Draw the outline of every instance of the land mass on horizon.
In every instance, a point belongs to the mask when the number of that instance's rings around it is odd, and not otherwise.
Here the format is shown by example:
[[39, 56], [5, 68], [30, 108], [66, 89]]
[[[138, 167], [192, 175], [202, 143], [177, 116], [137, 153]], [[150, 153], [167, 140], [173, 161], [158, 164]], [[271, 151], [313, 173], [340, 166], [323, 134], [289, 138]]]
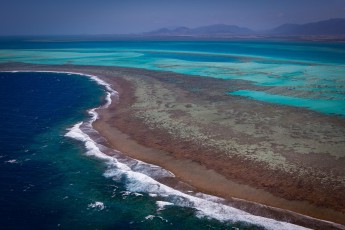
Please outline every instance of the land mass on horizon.
[[338, 18], [336, 19], [332, 19], [310, 23], [304, 24], [284, 24], [280, 26], [267, 30], [263, 30], [259, 31], [248, 28], [235, 25], [217, 24], [212, 25], [193, 28], [183, 27], [177, 27], [172, 29], [166, 28], [162, 28], [148, 32], [142, 34], [144, 35], [151, 36], [215, 36], [238, 35], [242, 36], [257, 35], [268, 35], [291, 36], [298, 36], [329, 35], [345, 35], [345, 18]]

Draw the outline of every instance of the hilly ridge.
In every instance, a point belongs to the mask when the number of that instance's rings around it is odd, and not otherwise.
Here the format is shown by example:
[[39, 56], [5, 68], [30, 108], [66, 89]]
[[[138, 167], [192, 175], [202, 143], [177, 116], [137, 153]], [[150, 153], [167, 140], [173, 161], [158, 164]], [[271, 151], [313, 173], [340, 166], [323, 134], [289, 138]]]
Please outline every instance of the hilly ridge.
[[177, 36], [186, 35], [225, 35], [229, 34], [234, 35], [248, 35], [253, 33], [255, 32], [245, 27], [241, 27], [234, 25], [216, 24], [214, 25], [204, 26], [191, 29], [187, 27], [178, 27], [174, 29], [171, 29], [163, 28], [146, 33], [144, 34], [149, 35], [173, 35]]
[[294, 35], [344, 35], [345, 33], [345, 19], [331, 19], [329, 20], [321, 21], [313, 23], [309, 23], [301, 25], [295, 24], [285, 24], [268, 31], [272, 34]]
[[154, 36], [209, 36], [246, 35], [273, 35], [290, 36], [313, 35], [345, 35], [345, 18], [339, 18], [335, 19], [332, 19], [316, 22], [304, 24], [284, 24], [275, 28], [269, 30], [263, 31], [255, 31], [245, 27], [240, 27], [236, 25], [217, 24], [213, 25], [205, 26], [194, 28], [182, 27], [178, 27], [173, 29], [163, 28], [145, 33], [143, 35]]

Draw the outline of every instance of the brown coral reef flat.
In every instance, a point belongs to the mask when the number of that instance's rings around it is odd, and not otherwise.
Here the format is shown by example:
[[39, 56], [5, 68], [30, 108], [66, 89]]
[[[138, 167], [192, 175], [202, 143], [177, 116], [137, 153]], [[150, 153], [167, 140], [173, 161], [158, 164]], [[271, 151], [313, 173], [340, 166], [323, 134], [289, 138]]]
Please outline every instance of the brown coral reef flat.
[[291, 211], [317, 218], [345, 224], [345, 118], [325, 115], [305, 109], [266, 103], [226, 94], [230, 92], [243, 89], [262, 90], [261, 86], [254, 86], [250, 82], [238, 80], [224, 80], [162, 72], [114, 67], [77, 66], [69, 65], [52, 66], [17, 63], [0, 64], [0, 70], [37, 70], [68, 71], [96, 75], [113, 86], [119, 93], [119, 100], [113, 102], [108, 109], [99, 110], [100, 118], [93, 126], [107, 139], [109, 145], [132, 157], [161, 166], [173, 172], [179, 180], [183, 181], [200, 191], [230, 199], [234, 197]]

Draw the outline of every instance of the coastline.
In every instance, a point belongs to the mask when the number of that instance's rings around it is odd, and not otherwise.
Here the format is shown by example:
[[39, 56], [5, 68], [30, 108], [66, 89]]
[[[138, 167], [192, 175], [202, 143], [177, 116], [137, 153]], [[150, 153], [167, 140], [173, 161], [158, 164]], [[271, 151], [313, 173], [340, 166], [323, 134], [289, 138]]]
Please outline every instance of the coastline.
[[[172, 137], [160, 130], [156, 133], [152, 131], [152, 127], [149, 127], [137, 118], [133, 119], [133, 111], [128, 111], [125, 109], [136, 102], [135, 91], [138, 87], [132, 82], [137, 82], [130, 76], [121, 76], [132, 72], [131, 70], [119, 68], [113, 68], [91, 67], [84, 68], [79, 66], [46, 66], [24, 65], [22, 68], [42, 70], [48, 69], [52, 71], [64, 72], [64, 70], [83, 74], [96, 75], [109, 84], [120, 93], [120, 99], [117, 103], [113, 103], [106, 109], [97, 109], [100, 117], [94, 124], [94, 128], [100, 132], [100, 134], [106, 138], [110, 147], [114, 148], [134, 158], [158, 165], [173, 172], [179, 179], [193, 186], [202, 192], [230, 199], [236, 197], [250, 201], [285, 209], [322, 219], [325, 219], [343, 224], [344, 213], [331, 210], [339, 207], [324, 208], [307, 202], [297, 200], [293, 201], [273, 195], [268, 191], [250, 183], [246, 185], [243, 184], [243, 178], [235, 178], [231, 180], [226, 172], [222, 175], [217, 167], [213, 167], [209, 164], [205, 164], [205, 161], [210, 161], [215, 155], [208, 155], [198, 160], [194, 154], [186, 155], [183, 154], [179, 155], [175, 152], [182, 150], [180, 147], [186, 148], [189, 153], [195, 147], [195, 143], [187, 142], [181, 146], [173, 146], [174, 145], [179, 145], [178, 139]], [[245, 167], [261, 170], [266, 168], [261, 163], [249, 165], [247, 159], [240, 159], [236, 156], [231, 158], [237, 164], [246, 164]], [[160, 135], [168, 145], [161, 146], [162, 142], [154, 143], [154, 141], [158, 140]], [[262, 180], [268, 179], [267, 174], [260, 174]], [[141, 71], [144, 72], [143, 70], [133, 70], [134, 75]], [[111, 77], [118, 70], [117, 77], [113, 78]], [[336, 122], [341, 122], [341, 118], [334, 118]], [[216, 160], [212, 162], [215, 165], [220, 163]], [[271, 170], [270, 174], [278, 172], [275, 170]], [[198, 148], [195, 151], [201, 152], [203, 150]], [[146, 71], [147, 74], [152, 74], [152, 71]], [[279, 108], [286, 108], [283, 106], [275, 106]], [[181, 114], [175, 114], [176, 117], [181, 116]], [[21, 67], [9, 67], [20, 69]], [[221, 156], [220, 161], [225, 160]], [[152, 81], [158, 80], [153, 77]], [[236, 174], [244, 173], [240, 171]], [[296, 221], [300, 221], [297, 216]], [[122, 114], [117, 113], [120, 110]], [[177, 79], [181, 78], [180, 74]], [[289, 181], [287, 177], [285, 181]]]

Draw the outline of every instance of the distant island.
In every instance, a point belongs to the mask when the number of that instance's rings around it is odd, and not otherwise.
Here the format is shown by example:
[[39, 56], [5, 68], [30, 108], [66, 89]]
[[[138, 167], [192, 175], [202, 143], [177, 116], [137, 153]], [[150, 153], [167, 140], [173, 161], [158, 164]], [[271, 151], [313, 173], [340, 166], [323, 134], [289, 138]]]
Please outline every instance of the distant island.
[[259, 35], [278, 36], [324, 36], [345, 35], [345, 18], [338, 18], [336, 19], [332, 19], [316, 22], [304, 24], [284, 24], [269, 30], [263, 31], [256, 31], [249, 28], [234, 25], [218, 24], [194, 28], [182, 27], [172, 28], [174, 29], [162, 28], [141, 34], [143, 35], [150, 36], [255, 36]]

